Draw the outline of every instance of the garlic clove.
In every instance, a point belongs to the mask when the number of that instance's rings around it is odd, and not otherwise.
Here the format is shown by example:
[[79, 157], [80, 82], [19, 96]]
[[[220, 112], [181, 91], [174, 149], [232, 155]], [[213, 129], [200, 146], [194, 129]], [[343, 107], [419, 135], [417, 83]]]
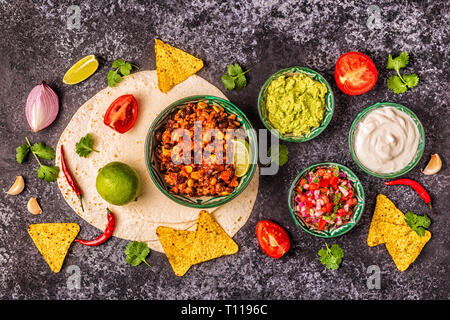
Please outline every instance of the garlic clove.
[[41, 214], [42, 212], [42, 210], [37, 201], [37, 199], [32, 197], [32, 198], [29, 199], [27, 206], [28, 211], [32, 214], [35, 215]]
[[24, 189], [25, 185], [24, 180], [22, 176], [17, 176], [15, 181], [14, 183], [9, 189], [6, 193], [10, 195], [17, 195], [21, 193]]
[[424, 174], [427, 175], [432, 175], [437, 173], [441, 170], [442, 166], [442, 162], [440, 156], [436, 153], [437, 154], [432, 154], [430, 160], [427, 165], [423, 171]]

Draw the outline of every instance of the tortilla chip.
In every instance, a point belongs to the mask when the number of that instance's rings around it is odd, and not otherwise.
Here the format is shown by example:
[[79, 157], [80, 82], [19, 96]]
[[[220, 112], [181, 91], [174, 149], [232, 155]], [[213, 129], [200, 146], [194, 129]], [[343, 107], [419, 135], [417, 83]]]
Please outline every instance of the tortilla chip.
[[178, 230], [167, 227], [161, 226], [156, 229], [156, 233], [172, 268], [177, 276], [183, 276], [193, 264], [191, 254], [192, 243], [195, 241], [195, 232], [182, 230]]
[[386, 242], [386, 247], [393, 260], [397, 267], [399, 271], [404, 271], [408, 268], [410, 264], [414, 262], [427, 242], [431, 239], [431, 234], [427, 229], [424, 236], [420, 236], [415, 232], [411, 230], [408, 234], [402, 237]]
[[409, 228], [405, 221], [405, 217], [403, 213], [397, 208], [393, 202], [384, 195], [380, 194], [377, 197], [376, 204], [374, 212], [370, 226], [367, 241], [368, 246], [375, 246], [386, 242], [385, 235], [390, 233], [392, 229], [400, 229], [400, 233], [403, 228], [400, 227], [407, 227]]
[[230, 255], [238, 252], [238, 247], [236, 243], [222, 228], [207, 211], [204, 210], [199, 213], [197, 227], [195, 233], [195, 241], [193, 245], [194, 258], [193, 259], [194, 263], [199, 263], [220, 257], [226, 255]]
[[229, 255], [238, 252], [238, 246], [234, 241], [222, 228], [207, 211], [200, 211], [198, 218], [196, 231], [177, 230], [167, 227], [160, 226], [156, 230], [159, 240], [174, 271], [177, 276], [183, 276], [189, 269], [192, 265], [220, 257], [225, 255]]
[[155, 39], [155, 44], [156, 66], [158, 82], [158, 87], [164, 94], [172, 88], [200, 70], [203, 66], [203, 61], [193, 56], [158, 39]]
[[80, 230], [80, 226], [75, 223], [43, 223], [41, 224], [33, 224], [29, 226], [27, 230], [35, 245], [50, 267], [52, 271], [56, 273], [60, 271], [67, 253], [71, 244], [74, 240]]

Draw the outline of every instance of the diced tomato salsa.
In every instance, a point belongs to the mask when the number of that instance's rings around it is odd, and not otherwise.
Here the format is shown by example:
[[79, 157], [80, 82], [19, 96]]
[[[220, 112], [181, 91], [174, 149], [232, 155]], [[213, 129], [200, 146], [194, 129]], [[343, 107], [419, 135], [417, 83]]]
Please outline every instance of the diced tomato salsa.
[[310, 229], [321, 230], [328, 230], [339, 227], [348, 222], [351, 218], [358, 202], [355, 196], [355, 189], [353, 183], [348, 179], [346, 174], [337, 167], [318, 167], [304, 175], [299, 181], [296, 187], [295, 202], [295, 212], [298, 217], [303, 220]]

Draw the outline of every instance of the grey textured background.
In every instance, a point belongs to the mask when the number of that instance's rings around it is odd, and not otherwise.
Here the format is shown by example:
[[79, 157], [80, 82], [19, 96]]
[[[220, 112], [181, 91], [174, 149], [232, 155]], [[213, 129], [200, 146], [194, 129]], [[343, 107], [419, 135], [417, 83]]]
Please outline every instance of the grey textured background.
[[[0, 151], [1, 187], [5, 192], [17, 174], [24, 175], [27, 185], [25, 191], [15, 198], [0, 192], [0, 299], [336, 299], [449, 299], [450, 226], [448, 209], [450, 173], [448, 162], [450, 158], [449, 127], [449, 1], [376, 1], [382, 13], [380, 29], [370, 29], [371, 15], [368, 9], [373, 1], [281, 1], [267, 0], [241, 1], [119, 1], [43, 1], [38, 4], [15, 0], [0, 0], [0, 97], [0, 129], [2, 140]], [[63, 199], [55, 183], [47, 183], [36, 178], [37, 163], [32, 159], [22, 166], [15, 162], [15, 148], [24, 142], [25, 135], [35, 142], [43, 141], [55, 147], [59, 136], [79, 106], [106, 85], [106, 75], [113, 60], [122, 57], [138, 65], [144, 70], [155, 68], [154, 41], [156, 36], [205, 60], [206, 66], [199, 74], [222, 89], [220, 78], [229, 63], [236, 62], [253, 70], [248, 74], [249, 84], [245, 89], [226, 93], [230, 99], [244, 111], [257, 128], [262, 128], [256, 105], [258, 92], [265, 79], [278, 69], [294, 65], [307, 66], [320, 72], [330, 83], [335, 93], [336, 105], [335, 114], [328, 128], [314, 140], [301, 144], [289, 144], [289, 161], [276, 176], [261, 176], [258, 199], [250, 219], [235, 238], [240, 247], [240, 253], [195, 266], [182, 278], [176, 278], [164, 254], [153, 253], [148, 256], [153, 269], [144, 266], [132, 267], [126, 264], [124, 252], [127, 241], [113, 238], [102, 246], [91, 248], [73, 244], [61, 272], [53, 275], [32, 243], [26, 231], [28, 224], [44, 222], [78, 222], [81, 226], [80, 238], [95, 238], [100, 232], [74, 214]], [[405, 187], [385, 187], [382, 180], [364, 174], [352, 161], [347, 144], [347, 136], [352, 120], [364, 108], [378, 101], [391, 101], [401, 103], [412, 109], [420, 118], [426, 131], [426, 145], [424, 155], [417, 167], [405, 176], [418, 180], [430, 191], [437, 214], [432, 216], [432, 238], [414, 264], [404, 274], [398, 271], [383, 245], [368, 249], [366, 240], [376, 194], [387, 194], [401, 210], [428, 214], [427, 207], [412, 189]], [[327, 243], [338, 243], [346, 252], [339, 271], [329, 271], [318, 262], [317, 252], [326, 242], [308, 235], [296, 227], [288, 211], [287, 197], [290, 183], [304, 167], [320, 161], [334, 161], [349, 166], [361, 179], [366, 192], [367, 207], [359, 223], [351, 232]], [[343, 94], [334, 82], [334, 64], [341, 54], [354, 49], [370, 56], [378, 67], [379, 77], [374, 89], [364, 95], [353, 97]], [[60, 95], [61, 110], [55, 122], [42, 132], [31, 133], [26, 122], [24, 107], [28, 92], [44, 79]], [[289, 231], [293, 247], [281, 260], [270, 259], [258, 247], [254, 231], [257, 221], [267, 218], [277, 221]], [[417, 72], [420, 77], [419, 86], [401, 95], [396, 95], [387, 89], [385, 80], [394, 73], [384, 68], [388, 53], [398, 54], [404, 50], [410, 51], [411, 57], [407, 72]], [[63, 85], [61, 80], [65, 72], [75, 61], [89, 53], [101, 57], [101, 66], [89, 80], [74, 86]], [[425, 176], [421, 173], [431, 154], [437, 152], [443, 157], [445, 167], [437, 176]], [[66, 28], [68, 5], [79, 5], [81, 10], [81, 29], [72, 31]], [[367, 267], [375, 264], [381, 268], [381, 290], [367, 289]], [[44, 210], [41, 216], [33, 216], [26, 211], [26, 202], [30, 196], [37, 196]], [[81, 288], [70, 290], [67, 284], [72, 264], [81, 270]]]

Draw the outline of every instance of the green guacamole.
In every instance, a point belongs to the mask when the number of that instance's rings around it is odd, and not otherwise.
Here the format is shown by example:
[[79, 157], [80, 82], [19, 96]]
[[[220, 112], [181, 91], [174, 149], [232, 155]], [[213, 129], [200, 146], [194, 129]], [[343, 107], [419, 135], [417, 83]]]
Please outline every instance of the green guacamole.
[[266, 108], [268, 119], [274, 128], [278, 129], [281, 134], [292, 134], [298, 136], [309, 133], [314, 128], [320, 125], [325, 115], [326, 107], [325, 96], [327, 92], [327, 88], [325, 84], [319, 82], [304, 74], [296, 74], [287, 76], [281, 76], [271, 81], [266, 90]]

